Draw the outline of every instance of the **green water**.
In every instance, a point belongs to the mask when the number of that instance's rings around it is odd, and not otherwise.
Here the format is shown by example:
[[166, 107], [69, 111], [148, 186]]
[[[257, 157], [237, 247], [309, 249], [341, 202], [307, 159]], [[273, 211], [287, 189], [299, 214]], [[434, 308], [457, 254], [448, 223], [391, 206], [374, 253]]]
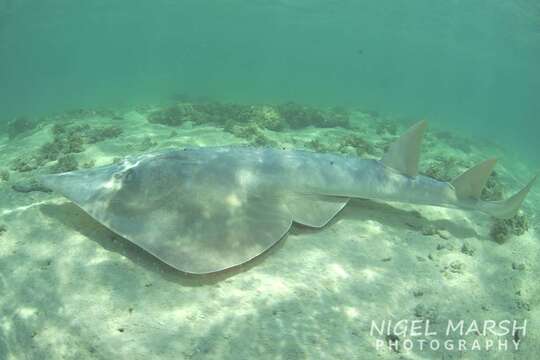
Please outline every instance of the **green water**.
[[[540, 217], [540, 184], [532, 185], [520, 211], [513, 213], [539, 168], [540, 101], [540, 1], [533, 0], [0, 0], [0, 360], [97, 359], [270, 359], [535, 359], [540, 352]], [[479, 331], [444, 333], [449, 321], [485, 326], [485, 321], [518, 323], [522, 327], [500, 334]], [[406, 340], [467, 341], [466, 349], [390, 349], [388, 341], [398, 338], [402, 347]], [[201, 264], [222, 258], [226, 269], [203, 275], [185, 274], [184, 260], [198, 256]], [[367, 176], [336, 181], [357, 157], [366, 158]], [[271, 146], [274, 150], [246, 148], [227, 159], [224, 149], [184, 150], [192, 146]], [[519, 348], [498, 349], [482, 346], [478, 351], [469, 349], [474, 341], [520, 342]], [[407, 320], [405, 334], [391, 329], [374, 334], [370, 325]], [[392, 190], [400, 196], [355, 200], [356, 188], [372, 188], [374, 196]], [[412, 322], [430, 323], [437, 334], [412, 335]], [[266, 152], [289, 160], [262, 173]], [[323, 196], [293, 190], [320, 179]], [[502, 214], [501, 205], [512, 219], [497, 219], [487, 214]], [[168, 147], [176, 150], [162, 158], [155, 154]], [[408, 203], [415, 196], [423, 192], [427, 201]], [[192, 239], [203, 239], [209, 247], [191, 245]], [[135, 161], [125, 156], [156, 152]], [[160, 260], [174, 257], [175, 268]], [[384, 202], [380, 199], [403, 199], [405, 203]], [[61, 174], [98, 167], [86, 173]], [[459, 209], [439, 208], [457, 202]]]
[[293, 100], [309, 103], [348, 105], [404, 117], [424, 118], [482, 136], [524, 151], [537, 147], [540, 82], [540, 7], [536, 1], [421, 1], [397, 2], [392, 0], [362, 1], [308, 1], [304, 0], [254, 1], [227, 0], [223, 1], [127, 1], [0, 0], [0, 114], [2, 122], [21, 114], [40, 114], [72, 108], [104, 106], [127, 106], [138, 103], [165, 101], [187, 95], [245, 102], [274, 102]]

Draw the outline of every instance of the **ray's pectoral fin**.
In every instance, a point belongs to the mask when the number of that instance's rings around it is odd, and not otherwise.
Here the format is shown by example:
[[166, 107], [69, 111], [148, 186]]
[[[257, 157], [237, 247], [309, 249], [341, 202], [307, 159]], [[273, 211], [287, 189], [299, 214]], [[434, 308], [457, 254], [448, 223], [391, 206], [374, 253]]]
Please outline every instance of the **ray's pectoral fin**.
[[287, 206], [292, 215], [294, 221], [300, 224], [311, 227], [319, 228], [325, 226], [340, 211], [344, 208], [349, 200], [349, 198], [341, 197], [318, 195], [312, 195], [294, 194], [287, 197]]
[[292, 217], [286, 206], [280, 203], [278, 198], [271, 196], [257, 196], [246, 192], [236, 195], [227, 195], [220, 191], [206, 191], [177, 196], [178, 201], [168, 205], [128, 212], [124, 209], [109, 208], [98, 219], [109, 228], [141, 247], [166, 263], [181, 271], [197, 274], [211, 273], [242, 264], [261, 254], [281, 239], [288, 231], [292, 223]]
[[420, 121], [414, 125], [408, 130], [400, 136], [398, 140], [391, 144], [389, 148], [380, 161], [385, 165], [405, 175], [412, 177], [417, 176], [421, 144], [427, 125], [427, 121]]

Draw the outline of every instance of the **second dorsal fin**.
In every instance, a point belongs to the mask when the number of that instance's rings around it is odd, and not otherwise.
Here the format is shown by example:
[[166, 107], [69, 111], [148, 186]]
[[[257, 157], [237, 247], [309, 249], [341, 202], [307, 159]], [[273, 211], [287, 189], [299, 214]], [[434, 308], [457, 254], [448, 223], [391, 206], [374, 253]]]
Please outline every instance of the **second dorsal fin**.
[[471, 168], [450, 182], [454, 187], [458, 198], [463, 199], [470, 198], [475, 199], [479, 199], [488, 179], [491, 174], [496, 163], [496, 158], [491, 158], [480, 163]]
[[403, 174], [412, 177], [418, 176], [418, 167], [420, 152], [420, 148], [423, 136], [427, 127], [427, 121], [420, 121], [414, 125], [404, 133], [401, 136], [397, 141], [392, 144], [384, 155], [381, 160], [383, 164], [398, 171]]

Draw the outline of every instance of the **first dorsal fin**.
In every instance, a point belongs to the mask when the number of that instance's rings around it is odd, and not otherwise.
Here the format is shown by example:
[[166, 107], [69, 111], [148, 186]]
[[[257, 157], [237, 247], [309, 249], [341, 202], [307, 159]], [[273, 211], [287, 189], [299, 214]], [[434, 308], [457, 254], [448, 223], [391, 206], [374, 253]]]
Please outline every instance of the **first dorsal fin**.
[[423, 136], [427, 127], [427, 121], [420, 121], [414, 125], [402, 135], [397, 141], [390, 145], [388, 150], [381, 160], [383, 164], [398, 171], [403, 174], [412, 177], [418, 176], [418, 167], [420, 152], [420, 148]]

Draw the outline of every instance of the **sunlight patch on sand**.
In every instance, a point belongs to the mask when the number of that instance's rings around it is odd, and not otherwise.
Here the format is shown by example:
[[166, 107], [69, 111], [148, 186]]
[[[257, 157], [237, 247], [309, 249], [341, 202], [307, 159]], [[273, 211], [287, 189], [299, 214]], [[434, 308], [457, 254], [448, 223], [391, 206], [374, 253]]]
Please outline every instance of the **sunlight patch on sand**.
[[327, 273], [336, 280], [342, 280], [346, 279], [350, 277], [350, 275], [340, 264], [334, 263], [332, 264], [327, 265]]
[[345, 306], [344, 308], [344, 312], [348, 319], [355, 319], [359, 317], [360, 316], [360, 312], [357, 308], [349, 306]]
[[34, 207], [50, 203], [50, 201], [42, 201], [34, 203], [28, 205], [20, 206], [13, 209], [11, 209], [3, 210], [0, 214], [0, 216], [6, 216], [14, 213], [21, 212], [28, 210]]
[[363, 227], [368, 230], [365, 234], [366, 235], [381, 235], [385, 233], [385, 228], [384, 230], [383, 224], [380, 223], [372, 220], [367, 220], [363, 223]]
[[16, 315], [22, 319], [26, 320], [28, 319], [36, 316], [38, 311], [36, 308], [25, 307], [21, 307], [16, 310]]
[[360, 276], [362, 277], [365, 282], [374, 282], [381, 278], [381, 274], [378, 272], [374, 270], [369, 268], [362, 269], [364, 270], [359, 271]]

